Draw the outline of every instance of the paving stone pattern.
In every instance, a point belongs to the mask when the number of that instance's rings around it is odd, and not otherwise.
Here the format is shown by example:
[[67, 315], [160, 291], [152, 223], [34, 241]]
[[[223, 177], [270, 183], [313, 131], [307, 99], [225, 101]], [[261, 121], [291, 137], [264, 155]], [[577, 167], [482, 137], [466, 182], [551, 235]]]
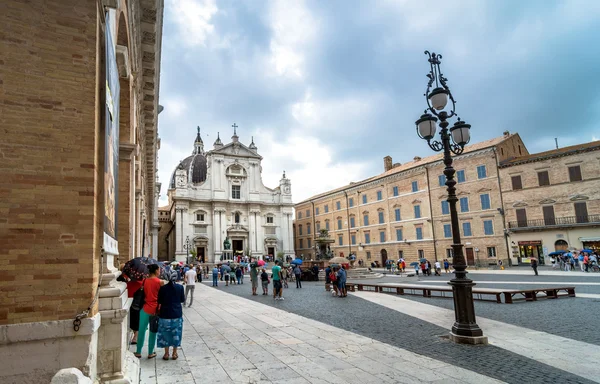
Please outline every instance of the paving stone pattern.
[[[322, 283], [304, 282], [302, 289], [289, 288], [284, 291], [285, 301], [275, 301], [269, 296], [250, 296], [250, 285], [220, 287], [221, 290], [272, 306], [371, 338], [416, 353], [510, 383], [591, 383], [591, 381], [525, 357], [494, 346], [468, 346], [455, 344], [442, 337], [448, 333], [445, 329], [398, 312], [355, 297], [350, 297], [343, 299], [336, 298], [325, 292]], [[416, 373], [434, 371], [434, 367], [421, 366]]]
[[[184, 308], [184, 337], [178, 361], [162, 361], [162, 349], [156, 359], [141, 359], [141, 383], [161, 384], [166, 383], [316, 383], [355, 384], [376, 383], [453, 383], [494, 384], [502, 382], [477, 373], [401, 349], [333, 326], [250, 300], [200, 285], [196, 290], [198, 298], [192, 308]], [[265, 301], [273, 298], [261, 297]]]

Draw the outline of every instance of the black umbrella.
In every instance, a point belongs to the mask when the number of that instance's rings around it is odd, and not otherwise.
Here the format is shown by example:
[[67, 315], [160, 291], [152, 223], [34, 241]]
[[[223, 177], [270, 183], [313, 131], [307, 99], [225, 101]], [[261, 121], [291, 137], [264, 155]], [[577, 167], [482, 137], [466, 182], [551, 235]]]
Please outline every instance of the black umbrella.
[[160, 265], [157, 260], [146, 257], [136, 257], [126, 262], [124, 267], [122, 273], [128, 277], [133, 281], [138, 281], [148, 277], [149, 273], [148, 270], [148, 266], [154, 264]]

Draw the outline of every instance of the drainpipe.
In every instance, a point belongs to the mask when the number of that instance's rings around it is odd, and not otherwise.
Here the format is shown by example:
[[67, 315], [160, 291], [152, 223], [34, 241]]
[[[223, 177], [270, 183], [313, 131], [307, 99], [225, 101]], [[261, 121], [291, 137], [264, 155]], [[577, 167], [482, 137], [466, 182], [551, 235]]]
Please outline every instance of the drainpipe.
[[[313, 231], [312, 233], [314, 234], [316, 229], [315, 218], [315, 214], [314, 203], [315, 202], [311, 201], [312, 209], [311, 215], [313, 219], [312, 228], [313, 226]], [[315, 244], [311, 244], [311, 252], [312, 254], [312, 249]], [[313, 234], [313, 243], [316, 238]], [[316, 258], [316, 251], [315, 253], [315, 260]]]
[[349, 257], [352, 253], [352, 244], [350, 232], [349, 219], [349, 214], [348, 199], [348, 195], [346, 191], [344, 191], [344, 192], [346, 199], [346, 203], [347, 219], [348, 225], [347, 223], [348, 235], [349, 253]]
[[144, 218], [143, 222], [143, 226], [142, 243], [142, 249], [141, 256], [144, 257], [145, 243], [146, 225], [146, 219]]
[[502, 190], [501, 191], [500, 172], [499, 164], [496, 147], [493, 148], [496, 162], [497, 178], [498, 189], [501, 203], [501, 207], [499, 211], [502, 217], [503, 227], [503, 234], [505, 241], [507, 253], [508, 262], [508, 266], [512, 266], [512, 260], [511, 253], [508, 241], [508, 231], [506, 225], [506, 220], [504, 206]]

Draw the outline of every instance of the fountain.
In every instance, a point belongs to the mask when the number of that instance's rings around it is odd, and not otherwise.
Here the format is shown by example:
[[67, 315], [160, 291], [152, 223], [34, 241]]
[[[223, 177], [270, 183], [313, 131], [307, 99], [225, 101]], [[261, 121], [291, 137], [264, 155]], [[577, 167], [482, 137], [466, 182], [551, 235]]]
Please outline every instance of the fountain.
[[[331, 260], [334, 256], [330, 246], [336, 241], [330, 237], [328, 229], [321, 229], [318, 236], [315, 238], [316, 256], [316, 260], [325, 261]], [[349, 280], [353, 279], [376, 278], [383, 276], [383, 275], [371, 272], [366, 268], [355, 268], [353, 262], [352, 264], [349, 259], [348, 264], [352, 265], [350, 269], [347, 272], [347, 277]], [[322, 271], [319, 277], [320, 279], [324, 279], [324, 271]]]
[[329, 237], [329, 231], [326, 229], [321, 229], [318, 236], [315, 240], [316, 250], [316, 260], [329, 260], [333, 257], [333, 253], [331, 250], [330, 245], [336, 241]]

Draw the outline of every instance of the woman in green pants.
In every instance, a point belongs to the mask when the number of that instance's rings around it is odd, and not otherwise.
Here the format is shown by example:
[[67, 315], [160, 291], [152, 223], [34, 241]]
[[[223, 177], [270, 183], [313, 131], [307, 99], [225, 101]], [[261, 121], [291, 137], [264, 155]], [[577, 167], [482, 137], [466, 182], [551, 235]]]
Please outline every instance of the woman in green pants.
[[[158, 294], [160, 287], [166, 283], [166, 282], [158, 278], [159, 272], [159, 265], [153, 264], [148, 266], [149, 273], [149, 277], [144, 280], [143, 284], [143, 288], [145, 296], [145, 302], [140, 314], [140, 322], [138, 334], [137, 347], [135, 355], [137, 358], [141, 358], [141, 354], [145, 341], [146, 332], [149, 324], [150, 316], [157, 314], [158, 302]], [[148, 358], [151, 359], [157, 356], [155, 352], [154, 352], [157, 334], [153, 332], [149, 332], [148, 343]]]

